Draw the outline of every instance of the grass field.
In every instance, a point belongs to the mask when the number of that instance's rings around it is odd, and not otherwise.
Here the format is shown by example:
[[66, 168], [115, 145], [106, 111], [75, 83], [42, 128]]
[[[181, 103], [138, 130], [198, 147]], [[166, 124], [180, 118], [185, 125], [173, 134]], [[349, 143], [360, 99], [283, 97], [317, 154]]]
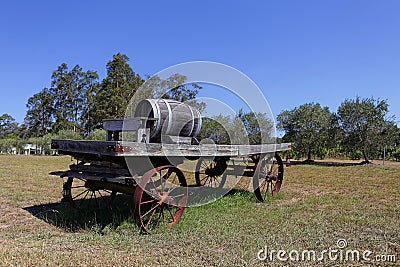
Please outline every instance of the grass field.
[[[375, 260], [376, 256], [395, 255], [397, 262], [379, 262], [382, 267], [400, 265], [400, 168], [399, 164], [343, 167], [304, 165], [296, 165], [286, 169], [285, 178], [279, 197], [260, 204], [252, 193], [240, 189], [211, 204], [186, 209], [181, 222], [173, 229], [161, 229], [151, 235], [143, 235], [133, 223], [128, 206], [113, 205], [110, 210], [84, 213], [74, 210], [64, 203], [59, 203], [63, 180], [47, 174], [52, 171], [65, 170], [71, 162], [69, 157], [21, 156], [0, 155], [0, 266], [145, 266], [283, 266], [346, 266], [377, 265], [377, 262], [362, 262], [331, 260], [327, 257], [322, 261], [280, 261], [275, 257], [273, 263], [269, 260], [262, 262], [256, 258], [261, 249], [292, 251], [338, 249], [337, 240], [346, 239], [348, 249], [373, 252], [368, 258]], [[131, 201], [120, 195], [115, 204]]]

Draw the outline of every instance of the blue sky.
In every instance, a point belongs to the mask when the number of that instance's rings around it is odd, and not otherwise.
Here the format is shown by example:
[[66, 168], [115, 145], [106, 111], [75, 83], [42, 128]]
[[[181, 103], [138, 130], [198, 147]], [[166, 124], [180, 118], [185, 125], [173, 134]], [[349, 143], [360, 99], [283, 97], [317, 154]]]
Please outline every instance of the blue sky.
[[214, 61], [229, 65], [248, 75], [263, 91], [275, 115], [286, 109], [290, 109], [308, 102], [317, 102], [335, 111], [344, 99], [358, 96], [388, 99], [390, 111], [400, 121], [400, 1], [363, 1], [359, 0], [293, 1], [143, 1], [139, 3], [132, 1], [1, 1], [0, 16], [0, 84], [1, 96], [0, 114], [8, 113], [22, 123], [26, 110], [25, 105], [28, 98], [50, 84], [51, 73], [64, 61], [72, 68], [76, 63], [84, 68], [98, 71], [101, 78], [105, 77], [105, 65], [118, 51], [129, 56], [132, 69], [141, 75], [152, 74], [172, 65], [188, 61], [199, 60]]

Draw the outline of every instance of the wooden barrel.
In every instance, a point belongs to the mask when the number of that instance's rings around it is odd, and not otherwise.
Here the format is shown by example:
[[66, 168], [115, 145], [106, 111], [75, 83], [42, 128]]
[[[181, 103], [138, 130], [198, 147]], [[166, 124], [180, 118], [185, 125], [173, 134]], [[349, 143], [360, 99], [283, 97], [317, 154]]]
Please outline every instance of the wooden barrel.
[[153, 140], [160, 140], [161, 135], [167, 135], [189, 137], [196, 137], [200, 131], [201, 125], [201, 114], [197, 109], [178, 101], [167, 99], [144, 99], [138, 103], [135, 112], [135, 117], [144, 117], [157, 119], [150, 128], [150, 138]]

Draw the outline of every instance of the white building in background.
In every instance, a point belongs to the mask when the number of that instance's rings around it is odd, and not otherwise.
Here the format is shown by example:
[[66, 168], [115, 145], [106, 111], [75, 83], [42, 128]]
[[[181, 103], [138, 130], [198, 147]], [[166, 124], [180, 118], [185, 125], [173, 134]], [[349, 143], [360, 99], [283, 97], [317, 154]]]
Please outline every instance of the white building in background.
[[23, 146], [23, 148], [12, 147], [11, 150], [7, 149], [6, 151], [0, 151], [0, 152], [10, 154], [17, 154], [32, 155], [39, 154], [40, 152], [40, 150], [36, 145], [32, 144], [27, 144]]
[[26, 144], [25, 146], [24, 144], [23, 150], [24, 148], [23, 154], [28, 155], [38, 154], [39, 150], [36, 145], [32, 144]]

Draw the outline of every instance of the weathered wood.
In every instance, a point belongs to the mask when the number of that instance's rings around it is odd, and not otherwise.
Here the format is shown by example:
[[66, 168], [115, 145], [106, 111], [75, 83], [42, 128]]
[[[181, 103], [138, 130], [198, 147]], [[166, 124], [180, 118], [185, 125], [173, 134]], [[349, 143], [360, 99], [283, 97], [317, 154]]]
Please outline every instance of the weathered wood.
[[174, 136], [169, 135], [165, 135], [163, 136], [162, 137], [162, 142], [166, 144], [182, 144], [191, 145], [193, 137]]
[[120, 183], [116, 183], [112, 181], [105, 182], [103, 181], [95, 181], [94, 185], [98, 188], [100, 188], [104, 190], [107, 190], [121, 193], [131, 195], [133, 195], [136, 187], [136, 183], [135, 185], [131, 184], [127, 184], [125, 181], [125, 184]]
[[107, 119], [103, 119], [103, 129], [107, 131], [122, 131], [123, 129], [129, 131], [134, 131], [138, 129], [142, 126], [142, 118], [136, 117], [134, 118], [123, 118]]
[[149, 142], [150, 129], [145, 127], [149, 127], [148, 122], [151, 122], [152, 125], [156, 119], [152, 118], [144, 117], [136, 117], [132, 118], [123, 118], [107, 119], [103, 119], [103, 127], [106, 132], [106, 141], [120, 141], [120, 133], [123, 131], [136, 131], [137, 134], [136, 137], [137, 142]]
[[144, 99], [138, 103], [135, 113], [135, 117], [139, 116], [157, 119], [157, 120], [150, 128], [150, 138], [152, 142], [160, 142], [161, 135], [169, 135], [191, 137], [196, 137], [200, 131], [201, 125], [201, 115], [198, 110], [184, 103], [169, 99]]
[[69, 166], [71, 170], [75, 171], [91, 173], [107, 174], [125, 176], [129, 177], [131, 175], [128, 169], [113, 168], [109, 167], [92, 165], [73, 164]]
[[62, 177], [70, 177], [79, 179], [87, 181], [93, 181], [96, 188], [100, 188], [104, 190], [108, 190], [121, 193], [128, 194], [133, 194], [137, 183], [141, 181], [141, 176], [134, 179], [131, 177], [117, 176], [113, 176], [103, 175], [99, 176], [89, 173], [83, 173], [75, 171], [70, 170], [63, 172], [53, 172], [49, 174], [56, 175]]
[[52, 148], [58, 149], [60, 154], [74, 155], [74, 153], [98, 155], [100, 156], [123, 157], [154, 156], [172, 156], [179, 157], [202, 156], [225, 156], [229, 157], [242, 156], [253, 154], [265, 154], [280, 151], [290, 150], [291, 143], [254, 145], [223, 145], [203, 144], [199, 145], [177, 144], [143, 143], [129, 142], [103, 141], [59, 140], [52, 140]]

